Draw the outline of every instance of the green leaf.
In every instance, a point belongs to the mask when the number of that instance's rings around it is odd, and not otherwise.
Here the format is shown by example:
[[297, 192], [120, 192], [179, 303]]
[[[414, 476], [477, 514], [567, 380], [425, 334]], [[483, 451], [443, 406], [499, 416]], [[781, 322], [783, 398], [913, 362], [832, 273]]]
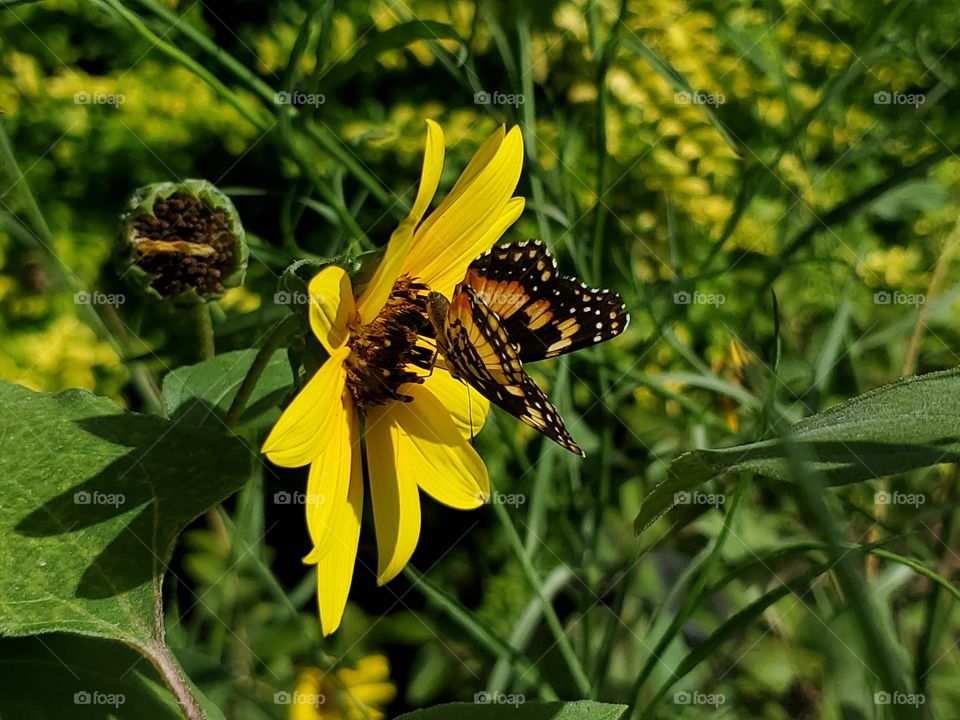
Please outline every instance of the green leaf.
[[360, 71], [382, 53], [401, 48], [416, 41], [432, 41], [448, 39], [464, 43], [457, 32], [449, 25], [435, 21], [418, 19], [399, 24], [382, 31], [377, 31], [366, 34], [366, 42], [356, 53], [347, 60], [334, 66], [321, 77], [325, 88], [330, 88], [348, 79]]
[[189, 699], [190, 693], [165, 642], [160, 587], [178, 533], [192, 520], [240, 488], [250, 476], [250, 453], [238, 438], [198, 427], [129, 412], [88, 392], [72, 390], [54, 396], [0, 381], [0, 503], [0, 635], [16, 636], [63, 631], [120, 641], [139, 650], [164, 672], [166, 681]]
[[[167, 417], [197, 425], [207, 425], [215, 429], [224, 429], [223, 421], [227, 411], [257, 354], [256, 348], [225, 353], [200, 363], [175, 369], [166, 376], [163, 383], [162, 394]], [[292, 373], [285, 351], [277, 351], [270, 358], [246, 405], [246, 409], [240, 420], [240, 424], [246, 424], [279, 406], [290, 388]]]
[[[796, 423], [789, 431], [790, 444], [816, 460], [810, 465], [833, 485], [841, 485], [946, 462], [960, 462], [960, 369], [907, 378], [874, 390]], [[711, 479], [749, 470], [767, 477], [785, 481], [791, 481], [791, 455], [784, 439], [774, 439], [725, 449], [692, 451], [678, 457], [669, 467], [665, 478], [647, 496], [635, 521], [635, 532], [640, 533], [677, 503], [677, 494], [688, 492]]]
[[[99, 720], [103, 718], [149, 718], [153, 720], [181, 720], [183, 716], [174, 697], [163, 685], [153, 667], [134, 650], [120, 643], [57, 633], [41, 637], [0, 639], [0, 671], [4, 678], [4, 692], [0, 694], [0, 717], [22, 720], [46, 720], [57, 717], [68, 717], [72, 720]], [[223, 715], [213, 703], [201, 696], [200, 701], [209, 719], [222, 719]]]
[[536, 702], [525, 702], [522, 694], [509, 694], [497, 695], [495, 699], [489, 693], [478, 693], [474, 703], [449, 703], [401, 715], [397, 720], [499, 720], [508, 715], [513, 720], [618, 720], [624, 716], [628, 706], [585, 701], [540, 703]]

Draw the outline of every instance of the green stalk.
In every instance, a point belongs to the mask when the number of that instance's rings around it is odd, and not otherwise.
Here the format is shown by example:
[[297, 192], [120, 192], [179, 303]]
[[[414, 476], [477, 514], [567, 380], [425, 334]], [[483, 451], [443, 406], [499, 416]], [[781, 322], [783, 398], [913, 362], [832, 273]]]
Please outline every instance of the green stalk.
[[[73, 293], [83, 290], [72, 270], [66, 266], [53, 249], [53, 237], [45, 218], [19, 166], [2, 122], [0, 120], [0, 175], [7, 175], [11, 181], [9, 187], [16, 187], [32, 228], [27, 228], [14, 217], [14, 222], [23, 229], [23, 235], [48, 257], [64, 285]], [[79, 317], [89, 326], [100, 339], [107, 343], [116, 354], [127, 366], [131, 374], [131, 380], [149, 413], [161, 413], [164, 406], [158, 386], [151, 372], [143, 362], [127, 362], [132, 352], [123, 323], [114, 309], [108, 305], [80, 304], [78, 308]]]
[[210, 308], [208, 303], [202, 302], [195, 305], [191, 308], [195, 324], [197, 336], [199, 356], [201, 361], [211, 359], [216, 355], [215, 344], [215, 337]]
[[584, 697], [591, 696], [591, 688], [589, 680], [571, 645], [568, 637], [544, 589], [543, 582], [524, 549], [523, 543], [504, 504], [492, 503], [493, 508], [498, 519], [506, 532], [508, 543], [521, 564], [525, 577], [539, 599], [548, 625], [554, 637], [557, 646], [577, 686], [578, 692]]
[[729, 510], [725, 515], [722, 529], [715, 539], [713, 546], [681, 607], [648, 656], [630, 691], [631, 702], [627, 717], [631, 717], [633, 712], [638, 706], [644, 686], [665, 651], [677, 635], [689, 617], [707, 596], [706, 589], [713, 576], [713, 570], [719, 561], [721, 554], [742, 499], [752, 479], [752, 473], [742, 473]]
[[258, 351], [249, 369], [243, 379], [225, 416], [225, 423], [228, 428], [232, 428], [237, 424], [245, 409], [251, 395], [274, 353], [282, 347], [288, 336], [289, 331], [299, 322], [295, 316], [290, 315], [275, 326], [268, 335], [263, 345]]
[[[803, 447], [794, 443], [788, 443], [787, 449], [790, 454], [795, 472], [795, 484], [798, 501], [826, 541], [831, 562], [848, 608], [860, 627], [868, 654], [865, 660], [874, 667], [882, 689], [888, 692], [912, 693], [912, 679], [905, 666], [903, 649], [880, 623], [883, 611], [867, 592], [867, 585], [833, 517], [833, 513], [824, 500], [827, 487], [819, 472], [815, 471]], [[908, 706], [890, 705], [892, 716], [899, 720], [916, 716]]]
[[510, 664], [523, 676], [529, 676], [533, 684], [537, 686], [543, 700], [557, 700], [558, 696], [555, 691], [541, 675], [539, 671], [522, 653], [484, 627], [455, 599], [434, 584], [408, 564], [402, 572], [411, 582], [412, 586], [420, 591], [427, 599], [435, 604], [472, 637], [484, 649], [498, 659]]

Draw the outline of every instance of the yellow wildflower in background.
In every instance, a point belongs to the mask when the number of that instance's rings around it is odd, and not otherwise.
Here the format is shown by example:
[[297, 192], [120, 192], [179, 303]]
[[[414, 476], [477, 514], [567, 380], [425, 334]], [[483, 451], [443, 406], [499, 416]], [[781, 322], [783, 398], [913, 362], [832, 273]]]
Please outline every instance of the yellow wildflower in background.
[[386, 717], [382, 710], [396, 697], [396, 687], [389, 680], [389, 663], [384, 655], [372, 655], [359, 660], [355, 669], [343, 668], [333, 673], [326, 672], [318, 668], [308, 668], [299, 675], [293, 696], [289, 716], [289, 720], [381, 720]]
[[522, 167], [523, 147], [519, 128], [497, 130], [477, 151], [451, 191], [427, 219], [423, 219], [439, 184], [444, 158], [443, 132], [435, 122], [428, 121], [422, 175], [413, 208], [391, 237], [384, 255], [368, 284], [356, 296], [346, 271], [334, 265], [322, 269], [309, 284], [311, 328], [330, 356], [284, 412], [262, 447], [271, 461], [286, 468], [310, 465], [307, 489], [307, 525], [314, 548], [304, 561], [318, 564], [318, 603], [323, 634], [332, 633], [341, 623], [356, 556], [364, 491], [360, 441], [362, 421], [378, 551], [378, 583], [388, 583], [406, 564], [416, 547], [420, 530], [420, 489], [451, 508], [470, 509], [480, 506], [490, 493], [486, 466], [468, 442], [485, 420], [489, 402], [439, 368], [432, 369], [433, 350], [420, 334], [429, 328], [425, 306], [428, 289], [450, 296], [471, 261], [494, 245], [522, 212], [525, 199], [513, 196]]

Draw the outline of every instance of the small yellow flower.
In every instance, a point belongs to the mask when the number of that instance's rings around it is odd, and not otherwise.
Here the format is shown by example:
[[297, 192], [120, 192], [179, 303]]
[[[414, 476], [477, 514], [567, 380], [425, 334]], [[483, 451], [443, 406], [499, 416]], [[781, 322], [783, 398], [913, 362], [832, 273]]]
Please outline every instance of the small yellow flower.
[[382, 710], [396, 697], [396, 688], [389, 680], [389, 667], [387, 659], [382, 655], [372, 655], [359, 660], [355, 669], [343, 668], [331, 674], [318, 668], [308, 668], [299, 675], [290, 709], [289, 720], [381, 720], [386, 717]]
[[392, 234], [384, 256], [368, 283], [356, 297], [347, 273], [337, 265], [324, 268], [310, 281], [310, 323], [313, 331], [330, 356], [285, 410], [263, 445], [263, 451], [275, 464], [286, 467], [310, 466], [307, 489], [307, 525], [314, 548], [303, 561], [318, 565], [318, 605], [323, 634], [334, 632], [341, 622], [356, 556], [364, 491], [360, 449], [361, 419], [378, 549], [378, 583], [385, 584], [402, 570], [415, 549], [420, 533], [420, 489], [451, 508], [472, 509], [480, 506], [489, 495], [489, 480], [483, 462], [468, 442], [483, 424], [490, 403], [439, 368], [430, 369], [433, 354], [419, 333], [428, 327], [425, 307], [427, 288], [449, 297], [471, 261], [494, 245], [524, 210], [524, 198], [513, 196], [522, 167], [523, 149], [519, 128], [499, 129], [479, 148], [448, 195], [427, 218], [423, 219], [439, 184], [444, 154], [443, 132], [435, 122], [427, 121], [426, 147], [419, 190], [410, 213]]

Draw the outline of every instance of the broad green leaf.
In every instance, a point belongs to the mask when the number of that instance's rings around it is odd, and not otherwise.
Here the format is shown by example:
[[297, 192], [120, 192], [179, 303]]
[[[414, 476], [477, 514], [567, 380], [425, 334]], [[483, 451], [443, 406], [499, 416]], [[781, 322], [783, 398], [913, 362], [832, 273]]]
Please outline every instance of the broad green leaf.
[[[21, 720], [44, 720], [69, 717], [73, 720], [99, 720], [103, 718], [149, 718], [153, 720], [181, 720], [183, 716], [175, 699], [162, 683], [153, 666], [134, 650], [120, 643], [57, 633], [40, 637], [0, 639], [0, 671], [4, 679], [4, 692], [0, 694], [0, 717]], [[199, 699], [210, 720], [222, 719], [223, 715], [213, 703], [202, 696]]]
[[[215, 429], [224, 429], [223, 419], [258, 352], [255, 348], [225, 353], [200, 363], [175, 369], [164, 378], [162, 394], [167, 417], [198, 425], [206, 425]], [[240, 419], [241, 424], [248, 423], [281, 404], [291, 385], [292, 373], [285, 351], [277, 351], [272, 355], [247, 403], [246, 409]]]
[[[796, 423], [789, 432], [789, 443], [816, 460], [811, 466], [833, 485], [841, 485], [960, 459], [960, 371], [952, 370], [909, 378], [874, 390]], [[680, 456], [669, 467], [665, 479], [654, 488], [645, 500], [635, 522], [635, 532], [641, 532], [670, 509], [681, 497], [711, 479], [749, 470], [770, 478], [791, 481], [791, 457], [786, 440], [776, 439], [718, 450], [695, 450]]]
[[17, 636], [63, 631], [121, 641], [174, 672], [175, 662], [164, 642], [160, 586], [178, 533], [190, 521], [240, 488], [250, 475], [250, 453], [238, 438], [202, 428], [124, 411], [110, 401], [79, 390], [50, 395], [0, 381], [0, 635]]
[[618, 720], [624, 716], [628, 706], [586, 701], [540, 703], [536, 702], [526, 702], [523, 694], [499, 694], [495, 696], [487, 693], [478, 693], [474, 703], [449, 703], [401, 715], [397, 720], [499, 720], [507, 716], [514, 720]]

